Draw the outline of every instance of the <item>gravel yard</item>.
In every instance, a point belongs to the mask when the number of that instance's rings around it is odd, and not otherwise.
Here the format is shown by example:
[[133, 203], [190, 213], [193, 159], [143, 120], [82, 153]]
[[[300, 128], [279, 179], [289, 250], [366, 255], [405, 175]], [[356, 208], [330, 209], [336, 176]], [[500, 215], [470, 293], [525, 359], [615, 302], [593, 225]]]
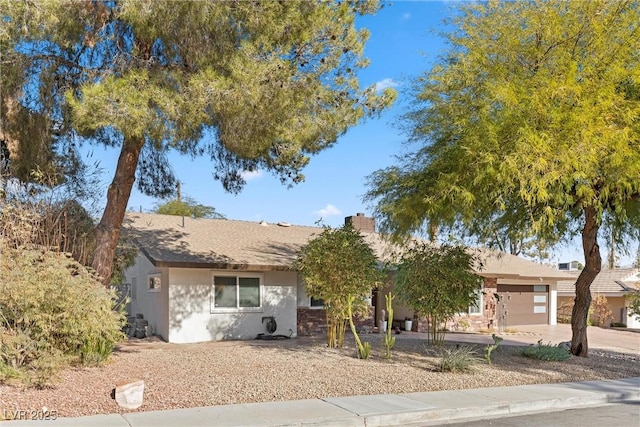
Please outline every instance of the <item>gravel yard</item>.
[[587, 359], [573, 357], [565, 362], [540, 362], [516, 355], [517, 347], [501, 346], [492, 353], [493, 365], [487, 365], [482, 358], [484, 346], [476, 345], [480, 359], [471, 373], [443, 373], [437, 371], [437, 350], [425, 345], [425, 341], [398, 336], [391, 361], [382, 358], [381, 335], [363, 335], [364, 339], [372, 343], [372, 357], [368, 360], [357, 360], [353, 338], [347, 335], [344, 349], [327, 349], [322, 337], [269, 341], [218, 342], [182, 345], [170, 344], [155, 340], [131, 340], [120, 345], [108, 363], [100, 367], [70, 369], [61, 373], [58, 382], [50, 388], [40, 390], [0, 385], [0, 414], [16, 410], [56, 410], [59, 417], [71, 417], [95, 414], [124, 412], [109, 395], [117, 382], [136, 379], [145, 380], [144, 402], [139, 411], [147, 411], [253, 402], [292, 400], [351, 395], [397, 393], [573, 381], [614, 379], [640, 376], [640, 357], [636, 354], [625, 354], [591, 349], [591, 356]]

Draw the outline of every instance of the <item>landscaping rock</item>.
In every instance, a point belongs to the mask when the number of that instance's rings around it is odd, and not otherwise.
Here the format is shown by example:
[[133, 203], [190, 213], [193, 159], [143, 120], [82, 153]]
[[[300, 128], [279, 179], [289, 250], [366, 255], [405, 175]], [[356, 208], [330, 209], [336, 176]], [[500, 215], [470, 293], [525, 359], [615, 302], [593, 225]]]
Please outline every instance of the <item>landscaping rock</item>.
[[126, 409], [137, 409], [143, 404], [144, 380], [136, 380], [119, 383], [117, 384], [115, 390], [115, 399], [119, 406]]

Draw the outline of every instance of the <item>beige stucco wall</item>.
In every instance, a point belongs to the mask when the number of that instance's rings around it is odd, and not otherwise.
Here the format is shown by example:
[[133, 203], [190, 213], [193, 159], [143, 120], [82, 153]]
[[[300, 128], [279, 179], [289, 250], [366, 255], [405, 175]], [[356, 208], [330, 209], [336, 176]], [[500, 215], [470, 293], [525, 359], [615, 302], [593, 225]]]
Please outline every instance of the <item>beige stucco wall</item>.
[[607, 304], [609, 308], [612, 312], [613, 318], [613, 322], [626, 323], [626, 316], [624, 311], [625, 305], [625, 297], [621, 296], [612, 297], [614, 296], [607, 296]]
[[[135, 276], [136, 290], [130, 293], [136, 297], [131, 299], [130, 308], [130, 315], [134, 316], [140, 312], [148, 322], [152, 329], [153, 334], [158, 335], [164, 339], [167, 339], [169, 330], [168, 323], [168, 306], [169, 308], [168, 296], [169, 270], [166, 268], [157, 268], [144, 256], [140, 254], [136, 257], [135, 264], [125, 272], [126, 282], [133, 285]], [[147, 290], [147, 281], [150, 274], [160, 274], [162, 286], [159, 292]]]
[[[613, 322], [625, 323], [628, 328], [640, 328], [640, 320], [637, 320], [630, 316], [628, 312], [625, 308], [626, 306], [626, 299], [618, 294], [603, 294], [607, 299], [607, 304], [613, 315]], [[562, 295], [558, 297], [558, 306], [563, 303], [573, 304], [575, 296]], [[591, 298], [595, 298], [599, 294], [593, 294]], [[603, 326], [609, 326], [609, 321], [608, 323]], [[571, 314], [569, 310], [569, 319]]]
[[266, 333], [266, 327], [262, 317], [274, 316], [278, 326], [275, 334], [296, 336], [296, 272], [275, 272], [251, 273], [261, 277], [262, 289], [262, 308], [247, 311], [211, 312], [211, 301], [212, 283], [214, 274], [228, 274], [234, 272], [194, 269], [172, 268], [170, 272], [170, 281], [169, 292], [170, 298], [168, 319], [169, 323], [168, 342], [189, 343], [215, 340], [238, 339], [253, 339], [260, 333]]

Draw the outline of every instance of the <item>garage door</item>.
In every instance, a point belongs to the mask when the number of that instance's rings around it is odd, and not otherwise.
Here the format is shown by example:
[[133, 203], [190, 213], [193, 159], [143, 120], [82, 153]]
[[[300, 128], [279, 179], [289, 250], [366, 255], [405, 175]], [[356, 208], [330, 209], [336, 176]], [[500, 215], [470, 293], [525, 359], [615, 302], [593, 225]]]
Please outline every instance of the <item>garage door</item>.
[[498, 294], [501, 296], [500, 309], [504, 322], [504, 326], [543, 324], [548, 324], [549, 320], [548, 306], [549, 302], [548, 285], [497, 285]]

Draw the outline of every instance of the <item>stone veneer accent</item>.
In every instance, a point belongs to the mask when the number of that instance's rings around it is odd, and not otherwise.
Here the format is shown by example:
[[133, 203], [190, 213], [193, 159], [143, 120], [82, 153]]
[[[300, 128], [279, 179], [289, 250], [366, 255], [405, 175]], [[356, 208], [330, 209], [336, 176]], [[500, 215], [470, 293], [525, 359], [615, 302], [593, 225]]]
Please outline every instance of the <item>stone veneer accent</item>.
[[[309, 336], [322, 335], [326, 334], [326, 318], [324, 309], [319, 308], [297, 307], [297, 334], [300, 336]], [[374, 322], [373, 317], [373, 312], [370, 316], [364, 319], [353, 319], [357, 329], [365, 327], [369, 327], [372, 331]]]

